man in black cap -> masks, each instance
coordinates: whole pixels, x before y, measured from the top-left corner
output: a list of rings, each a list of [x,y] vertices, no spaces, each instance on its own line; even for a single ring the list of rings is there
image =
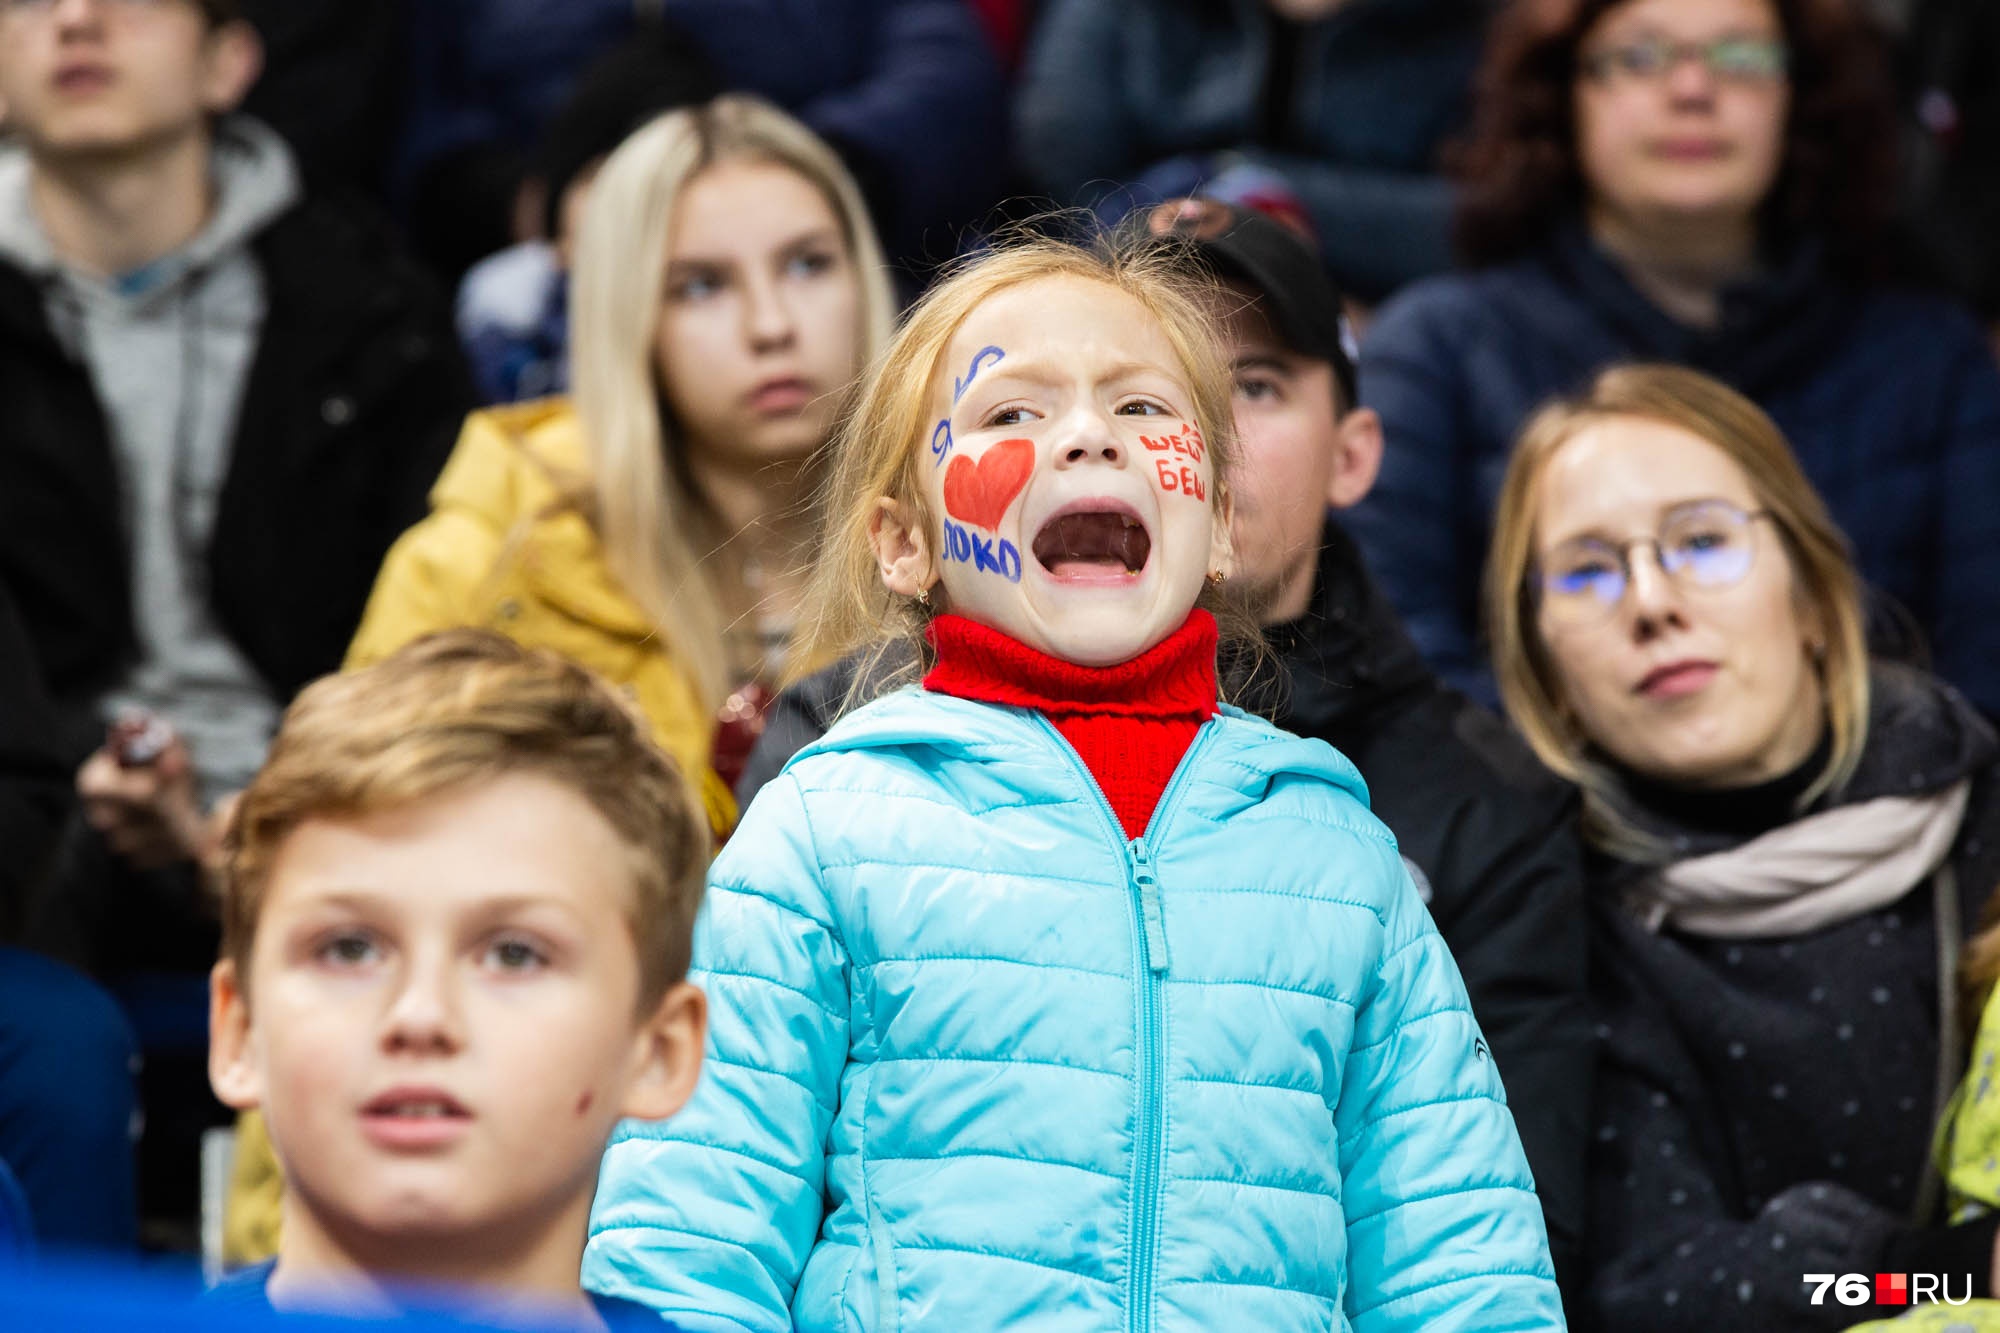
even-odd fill
[[[1355,406],[1355,373],[1341,318],[1342,302],[1307,240],[1273,219],[1206,200],[1182,200],[1156,207],[1143,223],[1154,234],[1183,240],[1221,278],[1225,295],[1217,315],[1233,374],[1238,460],[1232,479],[1235,584],[1259,619],[1284,676],[1242,702],[1296,733],[1326,740],[1354,762],[1368,784],[1373,811],[1394,831],[1414,881],[1453,953],[1501,1074],[1543,1203],[1559,1277],[1574,1286],[1584,1222],[1584,1160],[1595,1043],[1585,1007],[1585,940],[1581,859],[1573,797],[1496,717],[1440,682],[1425,664],[1336,516],[1367,495],[1384,447],[1376,413]]]
[[[1232,479],[1235,586],[1257,616],[1283,670],[1252,683],[1246,704],[1296,733],[1328,741],[1354,762],[1367,782],[1374,811],[1395,833],[1414,882],[1456,959],[1509,1098],[1543,1204],[1557,1269],[1567,1290],[1579,1280],[1587,1116],[1595,1051],[1586,1007],[1583,881],[1573,795],[1546,772],[1499,719],[1444,685],[1430,672],[1334,516],[1370,489],[1382,454],[1381,427],[1373,411],[1355,406],[1355,372],[1344,338],[1340,300],[1310,243],[1278,221],[1207,199],[1165,203],[1133,223],[1213,270],[1223,283],[1217,320],[1232,368],[1239,457]],[[837,665],[780,694],[738,789],[744,806],[798,749],[833,725],[851,676]]]

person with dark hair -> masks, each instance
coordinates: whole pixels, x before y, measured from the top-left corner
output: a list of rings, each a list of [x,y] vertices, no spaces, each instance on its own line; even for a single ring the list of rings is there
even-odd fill
[[[1426,655],[1451,681],[1490,700],[1494,690],[1476,645],[1478,573],[1507,447],[1523,418],[1546,396],[1574,389],[1607,364],[1633,359],[1675,362],[1713,373],[1775,417],[1854,545],[1858,568],[1879,597],[1872,612],[1877,642],[1927,637],[1937,669],[1987,710],[2000,710],[2000,401],[2000,367],[1967,311],[1886,282],[1895,125],[1877,47],[1845,0],[1522,0],[1497,19],[1479,81],[1474,128],[1460,160],[1466,184],[1459,239],[1479,269],[1418,284],[1384,310],[1361,349],[1361,400],[1381,413],[1388,438],[1380,482],[1349,525]]]
[[[1330,272],[1350,295],[1376,303],[1404,283],[1448,268],[1453,190],[1437,168],[1439,147],[1462,123],[1489,6],[1481,0],[1053,0],[1037,24],[1014,109],[1019,157],[1030,184],[1062,204],[1085,203],[1115,212],[1193,190],[1263,209],[1289,209],[1314,230]]]
[[[257,30],[266,51],[265,70],[244,101],[244,110],[277,130],[292,147],[309,189],[351,193],[375,202],[386,190],[389,158],[401,113],[401,76],[408,26],[400,0],[238,0],[244,16]]]
[[[986,174],[964,169],[967,158],[1005,160],[1004,85],[994,47],[965,0],[549,0],[433,0],[414,8],[408,118],[398,155],[397,178],[420,249],[454,278],[473,263],[519,239],[510,224],[529,151],[588,63],[648,21],[681,31],[713,64],[726,91],[755,93],[791,113],[837,149],[862,187],[893,256],[949,255],[955,239],[942,229],[972,220],[996,194]]]
[[[190,881],[212,832],[205,809],[249,779],[289,693],[339,661],[385,550],[417,515],[470,396],[440,298],[361,218],[307,195],[290,148],[262,122],[232,112],[259,73],[262,45],[233,0],[168,0],[145,5],[60,2],[0,4],[0,91],[13,137],[0,151],[0,560],[57,717],[91,828],[65,861],[64,890],[39,897],[28,938],[96,971],[130,966],[207,968],[215,938]],[[118,746],[105,742],[107,724],[138,710],[155,716]]]
[[[704,57],[684,39],[665,29],[646,29],[606,53],[581,76],[571,96],[545,130],[533,156],[524,190],[534,208],[537,235],[479,261],[460,283],[455,318],[483,402],[499,404],[558,394],[569,389],[568,344],[569,268],[589,186],[604,161],[625,138],[657,113],[708,101],[721,91],[719,82]]]

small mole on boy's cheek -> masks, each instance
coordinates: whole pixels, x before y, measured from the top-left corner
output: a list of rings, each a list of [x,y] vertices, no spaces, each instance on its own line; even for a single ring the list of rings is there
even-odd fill
[[[594,1094],[586,1089],[579,1098],[576,1109],[576,1114],[580,1117],[588,1113],[594,1103]]]

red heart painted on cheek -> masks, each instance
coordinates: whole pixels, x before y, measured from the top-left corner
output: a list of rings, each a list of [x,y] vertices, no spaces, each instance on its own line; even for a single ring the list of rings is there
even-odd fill
[[[1035,453],[1033,442],[1018,438],[999,441],[975,461],[963,454],[954,457],[947,468],[943,484],[944,507],[949,515],[973,526],[995,531],[1009,506],[1022,490],[1034,469]]]

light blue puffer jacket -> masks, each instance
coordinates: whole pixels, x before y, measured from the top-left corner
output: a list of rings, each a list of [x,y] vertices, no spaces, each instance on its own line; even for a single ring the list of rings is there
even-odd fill
[[[1232,711],[1203,726],[1140,839],[1128,841],[1078,756],[1039,714],[908,689],[855,712],[761,793],[714,868],[696,940],[696,980],[711,997],[710,1043],[700,1091],[672,1121],[623,1125],[606,1154],[583,1268],[587,1287],[648,1302],[689,1330],[1211,1330],[1496,1333],[1563,1328],[1540,1212],[1503,1092],[1453,966],[1353,768],[1333,750]]]

